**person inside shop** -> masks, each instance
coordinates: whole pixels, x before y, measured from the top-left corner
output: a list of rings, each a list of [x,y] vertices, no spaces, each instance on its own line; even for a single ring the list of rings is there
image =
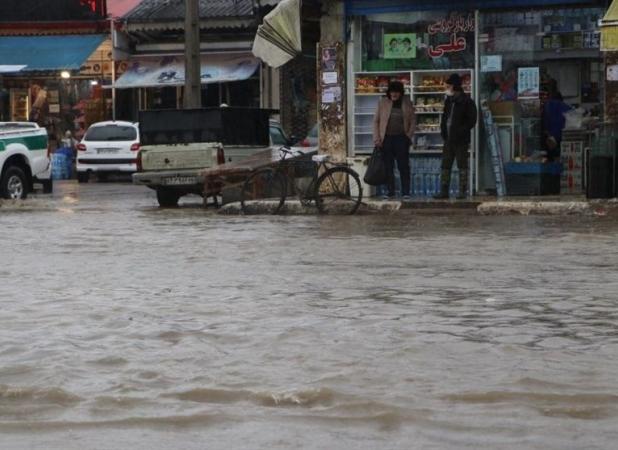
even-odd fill
[[[64,137],[61,141],[63,147],[71,149],[71,150],[73,154],[75,158],[76,156],[76,147],[78,143],[78,142],[73,136],[71,131],[67,130],[64,135]]]
[[[549,82],[549,96],[543,107],[542,125],[543,129],[543,137],[544,139],[543,146],[547,154],[547,158],[550,163],[560,159],[560,149],[562,138],[562,134],[566,120],[564,114],[572,108],[565,103],[554,79]]]
[[[451,177],[451,170],[455,159],[459,170],[459,190],[458,199],[463,199],[467,197],[469,172],[468,163],[468,152],[471,140],[471,132],[477,121],[477,108],[474,102],[464,91],[462,85],[462,78],[457,74],[452,74],[446,81],[446,98],[441,121],[441,133],[444,143],[442,155],[440,192],[433,197],[437,199],[448,199]]]
[[[410,157],[409,152],[416,125],[416,120],[414,108],[408,96],[405,96],[404,85],[399,81],[391,81],[388,86],[386,95],[380,99],[373,121],[373,136],[375,146],[382,149],[387,173],[387,195],[384,199],[395,198],[395,185],[394,168],[396,160],[401,182],[401,193],[404,200],[410,200]]]

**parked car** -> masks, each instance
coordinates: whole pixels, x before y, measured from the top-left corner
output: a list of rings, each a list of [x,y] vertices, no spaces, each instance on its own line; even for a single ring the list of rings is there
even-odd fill
[[[296,146],[303,147],[315,147],[316,151],[319,143],[318,128],[317,122],[310,130],[305,138],[296,144]]]
[[[121,121],[107,121],[93,124],[88,128],[83,139],[77,146],[77,178],[80,183],[88,182],[91,174],[97,174],[100,178],[112,173],[134,173],[137,169],[136,165],[137,155],[140,149],[139,127],[137,123]]]
[[[46,130],[33,123],[21,122],[0,122],[0,197],[6,199],[25,199],[29,193],[33,191],[35,183],[42,183],[44,193],[51,193],[52,189],[51,167],[48,146],[48,136]]]
[[[280,123],[274,120],[270,120],[269,124],[270,128],[269,127],[271,143],[272,147],[290,146],[294,145],[293,140],[288,137],[282,127]]]

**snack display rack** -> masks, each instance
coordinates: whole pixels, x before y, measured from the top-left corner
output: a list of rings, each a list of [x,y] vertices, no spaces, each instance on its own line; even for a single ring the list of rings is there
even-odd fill
[[[353,134],[354,150],[355,154],[370,154],[373,150],[373,119],[380,98],[386,94],[389,82],[394,81],[399,81],[403,83],[405,91],[407,95],[411,95],[411,72],[407,71],[399,72],[359,72],[354,74],[354,105]]]
[[[444,104],[447,78],[453,73],[457,72],[462,77],[464,90],[467,94],[472,95],[473,78],[471,70],[446,71],[434,70],[412,72],[412,88],[411,93],[412,101],[415,107],[417,122],[417,127],[413,144],[413,153],[441,153],[443,145],[440,128],[441,117],[444,111]]]
[[[472,96],[473,77],[472,70],[427,70],[425,71],[365,72],[358,72],[354,74],[354,95],[352,128],[354,149],[354,154],[370,154],[373,149],[373,119],[380,97],[385,95],[390,81],[396,80],[403,83],[406,95],[410,95],[416,111],[417,127],[411,151],[412,154],[439,154],[442,150],[442,139],[440,135],[440,122],[444,107],[445,81],[453,73],[457,72],[462,77],[464,91]]]

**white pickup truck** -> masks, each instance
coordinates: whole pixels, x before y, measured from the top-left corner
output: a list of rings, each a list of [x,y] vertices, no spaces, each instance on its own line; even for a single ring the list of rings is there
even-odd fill
[[[33,191],[36,182],[43,184],[43,191],[48,193],[52,190],[51,167],[48,151],[48,138],[47,131],[34,123],[24,122],[0,122],[0,197],[6,199],[23,199],[27,197],[28,193]]]
[[[207,168],[246,157],[269,148],[271,143],[269,115],[272,111],[254,108],[225,108],[182,110],[140,111],[140,132],[141,148],[137,160],[137,172],[133,176],[133,183],[145,185],[156,191],[158,203],[162,207],[173,207],[177,205],[180,197],[189,194],[204,195],[204,179],[202,172]]]

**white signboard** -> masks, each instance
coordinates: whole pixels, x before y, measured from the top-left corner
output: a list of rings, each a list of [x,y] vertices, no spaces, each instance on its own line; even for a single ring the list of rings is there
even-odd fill
[[[136,57],[131,59],[125,73],[116,81],[115,88],[121,88],[176,86],[185,85],[185,65],[183,56],[162,56],[160,57]],[[201,83],[203,84],[245,80],[251,77],[259,67],[259,60],[251,55],[201,55]]]

